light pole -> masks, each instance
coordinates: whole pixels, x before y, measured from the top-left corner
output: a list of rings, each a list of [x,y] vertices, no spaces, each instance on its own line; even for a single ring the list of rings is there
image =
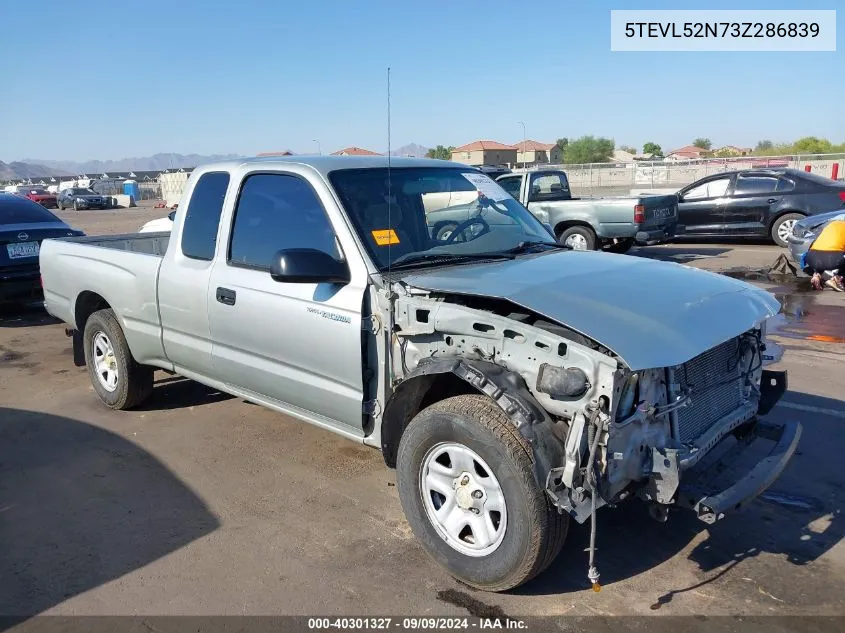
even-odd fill
[[[317,143],[318,155],[321,155],[321,149],[320,142],[318,139],[314,139],[313,142]]]
[[[521,121],[517,122],[522,126],[523,134],[523,143],[522,147],[523,159],[523,168],[525,168],[525,160],[526,142],[526,138],[525,123]]]

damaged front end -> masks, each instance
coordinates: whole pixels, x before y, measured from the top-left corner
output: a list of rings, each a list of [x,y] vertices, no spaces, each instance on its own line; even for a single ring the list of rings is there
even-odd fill
[[[392,376],[397,393],[415,377],[450,372],[499,403],[532,447],[536,479],[559,511],[582,523],[592,517],[590,580],[597,589],[598,574],[593,563],[596,509],[636,496],[649,503],[653,517],[664,521],[671,506],[691,508],[702,521],[712,523],[756,497],[777,479],[796,449],[802,429],[799,424],[774,425],[757,419],[771,409],[786,390],[786,373],[766,370],[765,321],[679,365],[633,371],[628,364],[601,343],[507,300],[422,290],[396,283],[393,304]],[[736,468],[760,442],[772,441],[773,449],[743,476],[735,475]]]

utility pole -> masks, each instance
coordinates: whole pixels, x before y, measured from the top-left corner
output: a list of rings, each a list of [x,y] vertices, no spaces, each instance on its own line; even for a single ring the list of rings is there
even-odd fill
[[[527,140],[525,128],[525,123],[521,121],[517,122],[522,126],[523,136],[522,152],[523,154],[523,168],[527,167],[526,166],[525,162],[526,144],[526,140]]]

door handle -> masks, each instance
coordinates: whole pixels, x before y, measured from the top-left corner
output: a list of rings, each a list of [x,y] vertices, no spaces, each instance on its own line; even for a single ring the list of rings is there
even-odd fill
[[[770,204],[776,203],[779,200],[776,198],[770,198],[766,201]]]
[[[225,305],[234,305],[236,301],[236,291],[221,287],[216,288],[216,297],[217,301]]]

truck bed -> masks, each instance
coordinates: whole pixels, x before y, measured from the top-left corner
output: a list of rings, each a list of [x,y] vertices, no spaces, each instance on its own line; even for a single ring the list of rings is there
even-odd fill
[[[170,232],[150,232],[141,234],[136,233],[112,235],[108,236],[88,236],[64,240],[86,245],[158,256],[162,257],[165,253],[169,242]]]
[[[39,258],[46,309],[49,313],[67,323],[75,325],[78,311],[86,306],[108,304],[114,311],[123,328],[127,342],[135,358],[142,363],[160,364],[164,356],[158,307],[157,292],[159,269],[169,242],[169,233],[135,233],[109,236],[91,236],[43,240]]]

